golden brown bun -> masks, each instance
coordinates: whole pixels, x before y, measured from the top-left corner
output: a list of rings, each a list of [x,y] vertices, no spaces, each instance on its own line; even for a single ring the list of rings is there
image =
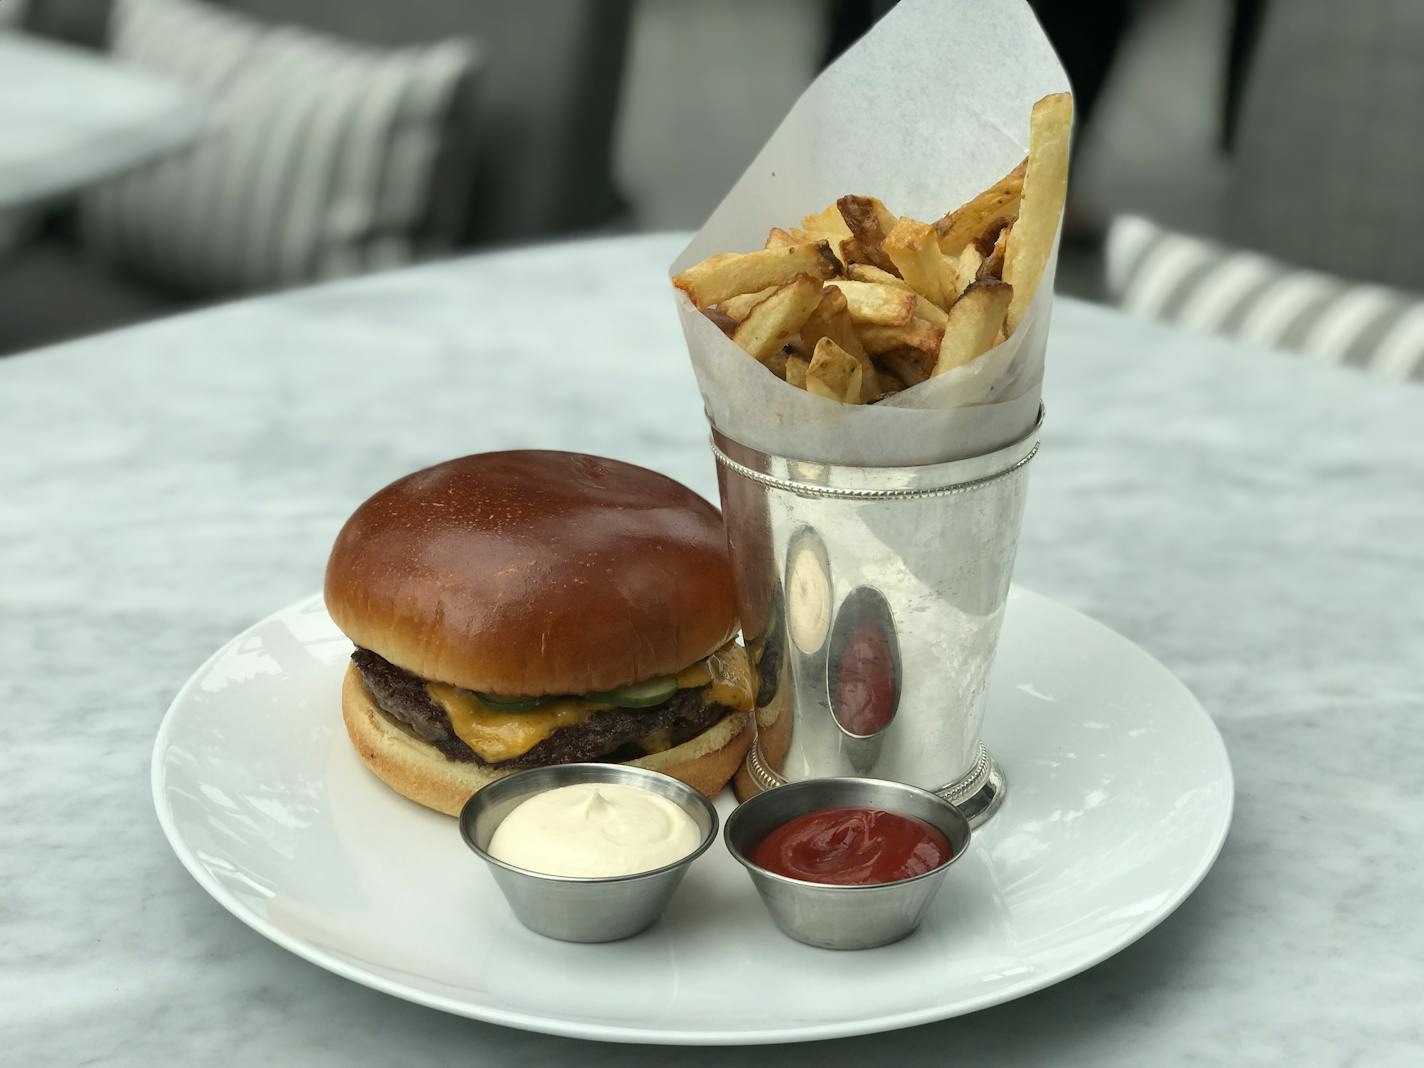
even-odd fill
[[[450,815],[457,815],[472,793],[510,772],[447,759],[436,748],[406,732],[378,709],[354,664],[349,666],[343,683],[342,703],[344,723],[358,755],[373,773],[394,790],[417,803]],[[750,714],[733,712],[693,739],[666,751],[629,762],[678,778],[709,797],[716,797],[743,760],[753,734]]]
[[[326,571],[325,601],[333,620],[355,643],[424,678],[484,692],[533,695],[596,692],[679,671],[723,645],[736,632],[736,603],[721,517],[715,507],[672,479],[635,466],[580,454],[542,451],[518,451],[467,456],[408,475],[378,492],[355,511],[337,537]]]

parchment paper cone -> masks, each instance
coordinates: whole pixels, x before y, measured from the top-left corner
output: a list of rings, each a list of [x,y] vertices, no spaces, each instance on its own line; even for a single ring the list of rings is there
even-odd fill
[[[791,226],[848,192],[878,196],[893,212],[931,222],[996,181],[1025,157],[1032,104],[1043,96],[1068,89],[1066,74],[1024,0],[904,0],[809,86],[761,151],[668,271],[671,275],[714,253],[760,249],[771,225]],[[788,386],[733,344],[678,291],[673,291],[706,412],[720,430],[744,444],[780,456],[862,466],[914,465],[979,455],[1009,444],[1029,431],[1038,409],[1057,255],[1056,243],[1030,311],[1012,338],[969,364],[873,406],[842,405]]]

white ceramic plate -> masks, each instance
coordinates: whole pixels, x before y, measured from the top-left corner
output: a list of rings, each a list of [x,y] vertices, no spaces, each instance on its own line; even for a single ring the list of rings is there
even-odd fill
[[[318,596],[284,609],[241,634],[214,655],[179,692],[155,740],[152,784],[159,821],[181,862],[221,905],[270,940],[334,973],[416,1003],[508,1026],[588,1039],[693,1044],[781,1042],[876,1032],[946,1018],[1010,1000],[1082,971],[1137,939],[1173,911],[1207,873],[1226,837],[1232,806],[1232,776],[1223,743],[1204,709],[1168,671],[1123,637],[1053,601],[1016,589],[1011,599],[991,691],[986,737],[1009,777],[1007,801],[953,870],[922,929],[898,945],[847,955],[800,946],[777,933],[744,874],[719,843],[693,867],[661,923],[628,942],[586,947],[547,940],[517,925],[481,862],[463,846],[453,820],[420,808],[389,791],[360,765],[341,727],[338,693],[351,645],[331,623]]]

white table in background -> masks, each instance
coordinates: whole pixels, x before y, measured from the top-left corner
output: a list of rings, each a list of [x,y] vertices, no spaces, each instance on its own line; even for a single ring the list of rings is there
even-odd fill
[[[102,55],[15,32],[0,31],[0,212],[51,199],[126,170],[190,142],[202,128],[203,112],[195,100],[178,86],[140,70],[119,65]]]
[[[457,454],[525,445],[584,450],[657,467],[715,499],[715,468],[663,271],[681,244],[669,236],[566,245],[480,257],[245,302],[0,361],[0,704],[8,718],[0,766],[6,816],[0,836],[0,1031],[13,1064],[460,1065],[715,1065],[764,1059],[782,1066],[949,1065],[1416,1065],[1424,1063],[1424,542],[1424,389],[1163,328],[1066,299],[1056,309],[1048,361],[1046,436],[1033,469],[1017,581],[1094,615],[1149,650],[1186,681],[1216,718],[1231,754],[1238,791],[1234,827],[1216,867],[1180,910],[1143,940],[1078,977],[1002,1007],[898,1033],[757,1051],[605,1046],[500,1029],[401,1002],[331,975],[263,940],[206,896],[171,855],[152,814],[148,769],[153,735],[174,692],[212,650],[255,619],[318,588],[332,537],[355,504],[397,475]]]

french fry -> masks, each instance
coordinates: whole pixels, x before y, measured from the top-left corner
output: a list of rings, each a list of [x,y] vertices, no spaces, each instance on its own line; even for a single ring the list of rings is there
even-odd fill
[[[935,265],[943,292],[941,307],[948,308],[962,291],[966,283],[961,274],[957,257],[948,257],[941,253]]]
[[[844,235],[825,231],[811,231],[799,228],[792,228],[789,232],[796,243],[810,243],[824,241],[830,249],[833,256],[837,258],[843,269],[845,264],[841,248],[842,242],[846,239]]]
[[[1026,312],[1036,292],[1051,251],[1066,197],[1073,102],[1070,94],[1060,93],[1044,97],[1033,106],[1030,124],[1028,164],[1024,176],[1019,214],[1006,243],[1002,278],[1014,288],[1004,323],[1005,333],[1012,334]]]
[[[740,294],[722,301],[717,307],[725,314],[737,322],[745,319],[753,307],[770,296],[778,287],[773,286],[750,293]]]
[[[807,360],[799,356],[792,356],[787,358],[784,371],[786,383],[805,390],[807,373],[809,364]]]
[[[860,281],[889,286],[911,292],[915,292],[908,282],[869,264],[853,263],[848,265],[846,273],[849,281]],[[946,292],[946,302],[952,302],[974,278],[973,274],[963,275],[964,264],[958,259],[952,261],[940,256],[940,269],[945,272]],[[917,293],[915,315],[938,324],[943,324],[945,316],[943,308],[933,304]]]
[[[759,360],[764,360],[783,347],[791,336],[797,332],[820,300],[821,282],[810,275],[802,275],[778,289],[764,300],[754,306],[732,336],[732,341]]]
[[[913,348],[929,353],[936,353],[939,349],[945,329],[922,319],[915,318],[905,326],[866,326],[860,329],[859,334],[862,343],[868,353],[873,356],[901,348]]]
[[[833,203],[820,212],[802,217],[801,226],[808,231],[821,231],[843,237],[851,237],[851,231],[841,214],[837,204]]]
[[[800,335],[802,343],[814,350],[821,338],[828,338],[854,357],[861,366],[861,390],[859,401],[867,403],[879,396],[879,385],[876,371],[857,334],[850,316],[846,296],[840,289],[828,285],[823,288],[819,304],[801,328]]]
[[[1028,160],[1026,159],[1004,177],[960,207],[949,212],[934,224],[942,251],[949,255],[956,255],[963,246],[978,237],[991,222],[1000,218],[1012,218],[1018,211]]]
[[[843,262],[862,262],[869,263],[893,274],[899,274],[898,270],[886,254],[883,245],[884,238],[899,220],[877,198],[863,196],[847,195],[838,199],[837,207],[852,236],[841,243],[841,258]]]
[[[984,231],[971,241],[971,246],[977,249],[981,257],[988,257],[1003,231],[1011,227],[1014,219],[1005,217],[993,220],[985,227]]]
[[[892,229],[898,220],[897,216],[889,210],[885,204],[876,197],[857,195],[847,195],[837,199],[836,206],[844,222],[853,235],[872,228],[878,230],[880,239]]]
[[[914,315],[940,325],[945,321],[945,311],[919,294],[904,280],[869,264],[854,263],[847,266],[847,277],[853,281],[861,281],[889,286],[916,294],[916,302]]]
[[[803,325],[801,331],[801,341],[813,350],[820,337],[829,337],[841,347],[853,355],[865,355],[850,316],[845,293],[836,287],[824,286],[819,303]]]
[[[956,278],[954,286],[954,299],[958,298],[978,276],[978,272],[983,260],[976,246],[971,243],[963,248],[954,261],[954,271]]]
[[[973,360],[991,347],[1002,325],[1013,296],[1013,288],[1004,282],[987,280],[974,282],[949,310],[949,321],[944,329],[932,375],[937,376]]]
[[[898,276],[866,263],[849,263],[846,269],[846,276],[851,280],[868,282],[887,285],[900,289],[913,292],[913,287]]]
[[[1003,276],[1004,258],[1008,237],[1012,228],[1007,226],[999,231],[997,238],[991,250],[984,258],[978,270],[976,278],[981,279],[990,278],[999,279]]]
[[[904,280],[917,292],[933,303],[942,305],[946,303],[945,282],[946,265],[938,245],[933,226],[908,218],[900,218],[883,240],[882,247]],[[952,270],[948,278],[953,281]]]
[[[845,235],[826,231],[815,231],[798,228],[792,228],[789,232],[792,238],[798,243],[825,241],[834,256],[841,257],[841,243],[846,239]]]
[[[945,316],[944,310],[919,294],[904,280],[871,265],[858,263],[849,265],[847,272],[850,281],[860,281],[887,286],[915,294],[916,300],[914,315],[938,324],[943,323]]]
[[[904,383],[907,388],[921,383],[929,378],[928,372],[923,365],[926,361],[925,354],[913,349],[894,349],[877,357],[881,362],[892,371],[898,379]]]
[[[825,242],[806,243],[752,252],[714,255],[684,270],[673,278],[674,285],[685,291],[698,308],[716,304],[736,295],[784,285],[803,274],[816,279],[832,278],[840,274],[840,264]]]
[[[797,243],[824,241],[830,246],[833,252],[837,250],[839,243],[846,235],[825,231],[814,231],[797,227],[788,231]]]
[[[947,320],[947,314],[943,308],[916,294],[915,318],[926,320],[938,326],[942,326]]]
[[[838,289],[846,296],[850,318],[858,324],[899,326],[907,324],[913,319],[917,302],[916,294],[912,291],[871,283],[831,279],[826,284]]]
[[[772,248],[787,247],[800,243],[788,231],[778,227],[772,227],[764,244],[764,248],[768,249]]]
[[[786,368],[791,356],[784,348],[771,354],[762,362],[764,366],[779,378],[786,380]]]
[[[845,403],[860,403],[862,387],[862,367],[859,361],[829,337],[822,337],[817,343],[806,373],[805,388],[809,392]]]

